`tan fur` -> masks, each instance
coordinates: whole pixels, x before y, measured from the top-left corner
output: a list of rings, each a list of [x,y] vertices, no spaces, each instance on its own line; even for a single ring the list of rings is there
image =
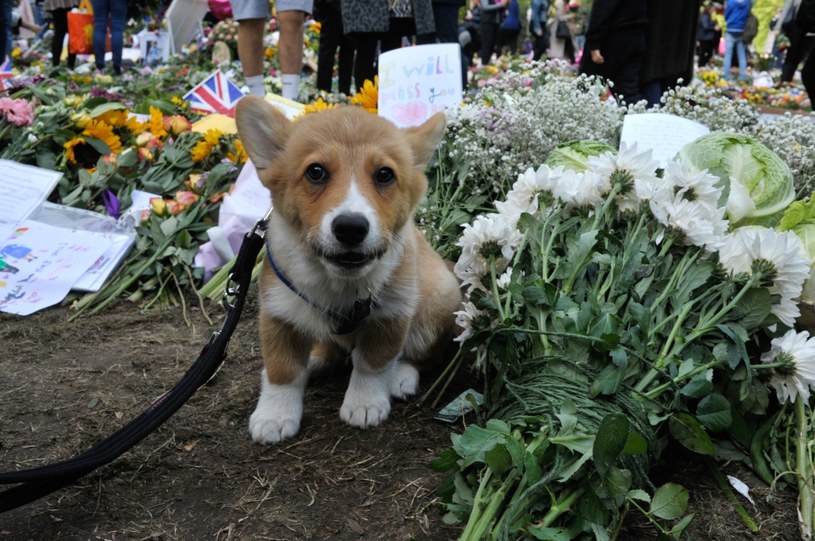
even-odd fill
[[[246,97],[238,105],[236,118],[240,137],[265,186],[271,191],[275,212],[267,240],[279,267],[310,298],[350,308],[362,291],[391,304],[374,307],[373,312],[358,329],[344,336],[330,333],[330,319],[283,287],[267,261],[262,270],[260,282],[262,301],[260,328],[263,358],[269,384],[288,385],[303,373],[310,357],[325,362],[352,350],[356,363],[375,374],[399,360],[418,365],[446,345],[454,329],[454,313],[462,302],[459,287],[447,264],[435,253],[413,222],[413,212],[428,188],[424,170],[444,132],[445,118],[439,113],[421,126],[402,131],[387,121],[355,107],[345,107],[304,116],[292,122],[261,99]],[[374,220],[370,237],[378,256],[360,270],[333,267],[320,256],[334,248],[325,222],[329,214],[350,201],[360,201]],[[326,183],[311,183],[305,175],[310,164],[318,164],[330,173]],[[384,185],[373,180],[381,167],[394,170],[396,181]],[[378,423],[365,421],[359,426],[371,426]]]

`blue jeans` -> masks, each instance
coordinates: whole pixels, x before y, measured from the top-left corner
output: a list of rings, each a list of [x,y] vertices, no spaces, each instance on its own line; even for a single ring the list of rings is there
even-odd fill
[[[723,77],[727,80],[731,79],[731,74],[732,58],[734,47],[738,58],[739,68],[739,80],[746,81],[746,71],[747,65],[746,46],[743,39],[743,32],[731,32],[729,31],[725,33],[725,55],[723,69]]]
[[[127,5],[126,0],[92,0],[94,15],[93,50],[96,67],[100,70],[104,69],[104,61],[106,45],[106,37],[108,25],[110,25],[111,39],[111,47],[114,73],[119,73],[121,69],[125,25],[127,12]]]

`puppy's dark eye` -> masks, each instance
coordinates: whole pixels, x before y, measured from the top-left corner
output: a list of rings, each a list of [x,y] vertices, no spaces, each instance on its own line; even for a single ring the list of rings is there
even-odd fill
[[[388,167],[383,167],[378,169],[374,175],[374,183],[381,185],[386,185],[391,184],[396,179],[394,171]]]
[[[328,180],[329,177],[328,172],[324,167],[319,164],[314,163],[308,166],[306,170],[305,176],[308,181],[314,184],[325,184]]]

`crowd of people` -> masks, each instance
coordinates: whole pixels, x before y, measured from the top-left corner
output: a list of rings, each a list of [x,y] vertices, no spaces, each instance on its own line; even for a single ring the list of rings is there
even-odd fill
[[[468,67],[490,64],[502,56],[523,54],[535,60],[544,58],[561,59],[576,66],[583,73],[600,75],[614,82],[612,93],[629,104],[645,99],[652,106],[668,88],[691,81],[695,67],[708,65],[717,54],[722,56],[722,77],[748,81],[748,53],[759,23],[769,25],[771,36],[783,34],[787,43],[781,81],[789,82],[807,57],[815,38],[806,24],[809,0],[789,0],[772,21],[758,21],[753,14],[753,0],[704,1],[700,0],[592,0],[590,10],[582,10],[579,1],[555,0],[530,0],[524,13],[516,0],[277,0],[284,96],[297,100],[302,55],[300,43],[304,23],[310,15],[322,23],[317,72],[317,88],[329,92],[333,90],[333,73],[338,73],[339,91],[347,94],[375,77],[378,54],[407,44],[460,43],[465,87]],[[267,0],[232,0],[239,26],[239,53],[251,92],[263,93],[259,40],[268,11]],[[264,6],[263,13],[242,13],[240,6],[249,1]],[[807,62],[800,72],[806,88],[811,89],[811,69]]]
[[[785,0],[770,22],[755,19],[752,0],[592,0],[591,7],[582,8],[579,0],[529,0],[521,5],[518,0],[274,0],[279,35],[278,50],[283,97],[296,100],[300,95],[304,25],[311,17],[321,23],[316,80],[317,89],[331,93],[337,73],[337,91],[350,95],[376,74],[378,54],[409,44],[456,43],[461,47],[463,84],[466,88],[468,68],[492,63],[502,56],[524,55],[532,59],[560,59],[575,66],[582,73],[601,75],[613,82],[612,93],[629,104],[644,99],[654,106],[666,89],[692,80],[694,68],[710,65],[712,59],[720,55],[723,79],[750,80],[749,59],[757,55],[752,46],[759,24],[768,29],[767,41],[761,49],[780,71],[779,84],[790,84],[798,72],[809,95],[815,92],[815,30],[812,0]],[[58,67],[63,59],[73,69],[77,55],[63,52],[63,42],[68,30],[68,14],[81,0],[0,0],[0,43],[0,60],[9,55],[15,30],[41,36],[50,25],[52,29],[51,64]],[[250,94],[265,95],[263,41],[273,4],[268,0],[218,0],[231,8],[229,15],[238,22],[237,51]],[[114,75],[121,73],[125,23],[130,3],[126,0],[90,0],[94,13],[93,50],[97,72],[105,72],[105,51],[111,51],[112,63],[107,67]]]

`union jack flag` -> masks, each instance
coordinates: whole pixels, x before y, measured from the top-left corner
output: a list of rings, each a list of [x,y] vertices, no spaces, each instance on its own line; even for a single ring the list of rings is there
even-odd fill
[[[7,85],[7,81],[13,77],[12,68],[12,64],[11,59],[7,56],[4,60],[0,65],[0,89],[5,90]]]
[[[235,108],[238,100],[245,95],[235,84],[219,71],[215,71],[212,75],[199,84],[182,98],[190,102],[191,109],[208,113],[218,113],[234,117]]]

